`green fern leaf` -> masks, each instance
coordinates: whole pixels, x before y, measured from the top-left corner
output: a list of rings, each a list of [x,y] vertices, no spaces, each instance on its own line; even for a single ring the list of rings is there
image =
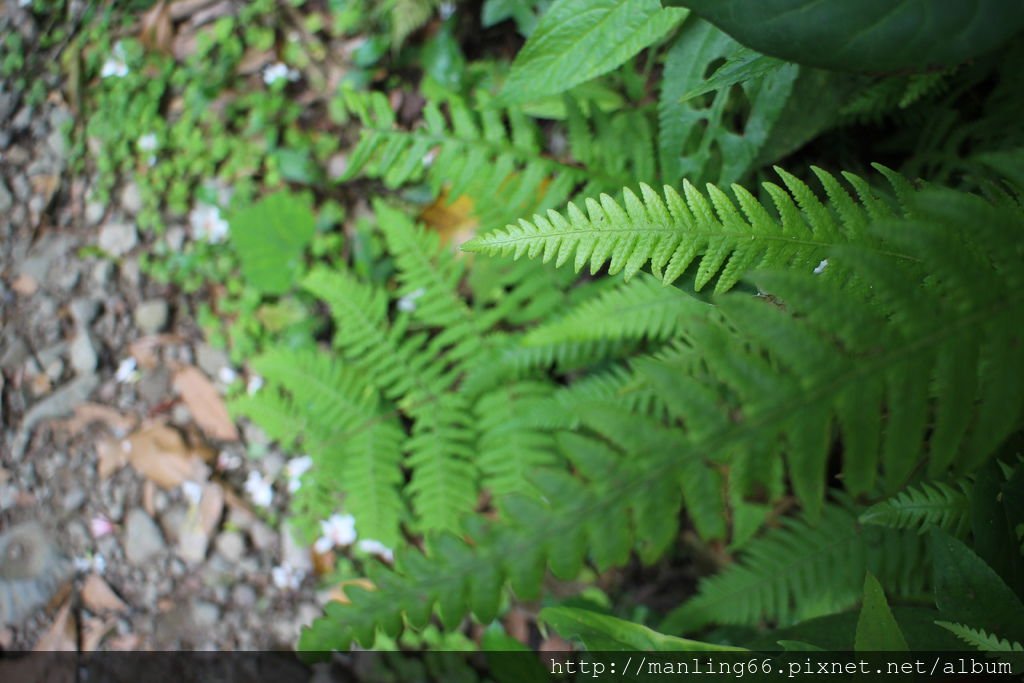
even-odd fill
[[[1024,652],[1024,646],[1017,642],[1012,642],[1008,639],[1001,639],[997,636],[987,632],[983,629],[975,629],[962,624],[945,621],[935,621],[937,625],[951,632],[964,642],[981,651],[992,652]]]
[[[810,270],[820,267],[832,247],[849,243],[851,237],[869,245],[875,241],[864,232],[869,208],[857,206],[831,174],[815,169],[832,198],[833,214],[802,181],[778,169],[788,192],[769,182],[764,187],[776,204],[778,216],[774,218],[750,193],[738,186],[733,186],[739,208],[717,187],[709,185],[706,197],[685,181],[683,196],[666,186],[663,197],[641,184],[641,198],[626,188],[622,206],[606,195],[585,201],[586,215],[572,202],[564,215],[554,211],[479,236],[462,246],[468,251],[544,259],[560,266],[572,259],[577,272],[589,263],[591,274],[608,264],[609,274],[623,273],[627,280],[649,262],[653,273],[667,284],[676,280],[694,261],[699,263],[695,285],[698,291],[717,275],[716,291],[727,291],[751,268],[782,267]],[[895,215],[876,201],[869,206],[878,217]]]
[[[970,495],[970,482],[964,478],[951,485],[940,482],[926,482],[902,491],[893,497],[870,507],[860,517],[861,523],[878,525],[901,529],[913,529],[923,532],[932,526],[937,526],[957,536],[961,536],[969,529]]]

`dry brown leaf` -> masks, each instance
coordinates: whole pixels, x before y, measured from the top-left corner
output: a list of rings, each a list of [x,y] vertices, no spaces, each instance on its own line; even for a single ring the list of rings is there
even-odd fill
[[[178,432],[162,423],[156,423],[141,428],[120,443],[130,464],[145,477],[165,489],[172,489],[187,481],[199,483],[206,481],[209,471],[199,455],[186,444]]]
[[[239,433],[222,399],[213,383],[196,367],[185,367],[174,374],[174,385],[181,396],[197,424],[209,438],[224,441],[239,441]]]
[[[198,563],[205,559],[210,540],[220,523],[224,506],[224,492],[219,484],[208,482],[204,487],[199,504],[191,506],[179,531],[177,550],[179,557],[190,563]]]
[[[204,486],[201,499],[198,508],[198,515],[200,526],[209,536],[219,527],[225,504],[224,489],[218,484],[213,482],[209,482]]]
[[[100,614],[107,612],[119,613],[127,610],[128,606],[114,591],[105,580],[95,573],[91,573],[86,579],[81,590],[81,595],[83,603],[88,609],[95,613]]]
[[[11,283],[11,289],[23,296],[30,296],[38,290],[38,283],[34,277],[27,273],[22,273],[15,278]]]
[[[43,196],[45,205],[49,203],[58,188],[60,184],[60,176],[51,174],[37,174],[29,178],[34,194]]]
[[[478,219],[473,215],[473,202],[468,196],[464,195],[451,202],[447,191],[443,191],[434,202],[427,206],[420,214],[420,220],[439,233],[442,243],[456,247],[471,238],[479,225]]]
[[[117,636],[109,640],[107,644],[110,650],[115,651],[134,651],[138,650],[141,640],[139,636],[133,633],[126,634]]]
[[[311,549],[310,554],[312,561],[314,574],[319,577],[329,574],[335,570],[336,566],[336,556],[334,552],[330,550],[324,553],[318,553],[315,549]]]
[[[75,406],[72,417],[59,422],[58,426],[73,434],[84,431],[87,426],[95,422],[100,422],[106,425],[116,436],[122,436],[135,427],[136,419],[132,416],[121,413],[112,407],[95,403],[85,403]]]
[[[71,613],[71,601],[67,600],[57,613],[52,624],[42,635],[33,647],[33,651],[77,651],[76,625],[74,617]]]
[[[153,7],[142,15],[139,40],[147,50],[171,54],[174,35],[173,23],[167,0],[159,0]]]
[[[329,601],[334,601],[349,605],[350,601],[345,591],[346,587],[354,586],[371,591],[376,589],[375,585],[369,579],[363,578],[356,578],[343,581],[329,589],[327,597]]]
[[[276,56],[274,52],[270,50],[257,50],[249,47],[243,55],[237,66],[236,70],[239,75],[246,76],[253,74],[259,71],[276,60]]]
[[[109,438],[99,440],[95,443],[95,447],[97,455],[97,471],[101,480],[106,480],[113,474],[118,471],[128,463],[127,453],[122,446],[122,442],[116,439]]]
[[[104,637],[112,631],[116,627],[117,619],[113,617],[103,619],[95,617],[84,617],[83,622],[81,641],[81,648],[82,652],[93,652],[97,650]]]

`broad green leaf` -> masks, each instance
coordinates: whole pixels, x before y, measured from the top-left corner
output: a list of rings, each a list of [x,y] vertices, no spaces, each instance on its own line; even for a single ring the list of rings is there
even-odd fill
[[[744,651],[744,648],[724,646],[665,635],[640,624],[586,610],[568,607],[550,607],[542,610],[539,616],[541,620],[556,630],[563,638],[580,640],[590,651]]]
[[[231,237],[240,258],[242,274],[250,287],[268,294],[281,294],[289,289],[303,271],[303,252],[314,235],[315,221],[307,196],[281,192],[277,192],[236,212],[231,220]]]
[[[557,0],[540,20],[535,31],[517,56],[500,98],[502,104],[529,102],[565,91],[578,84],[611,71],[642,50],[663,38],[687,15],[685,10],[663,8],[658,0]]]
[[[908,651],[907,643],[887,603],[883,588],[876,578],[869,572],[865,578],[863,602],[858,620],[854,647],[857,652],[883,651]]]
[[[1024,605],[1014,592],[1004,583],[997,573],[962,542],[937,529],[932,529],[931,536],[934,571],[934,588],[936,603],[941,613],[947,620],[986,630],[1017,641],[1024,640]]]
[[[865,72],[921,71],[958,64],[998,47],[1024,27],[1024,3],[1001,0],[959,0],[955,2],[938,2],[933,0],[779,0],[666,0],[665,5],[687,7],[747,46],[764,54],[802,64],[838,70]]]

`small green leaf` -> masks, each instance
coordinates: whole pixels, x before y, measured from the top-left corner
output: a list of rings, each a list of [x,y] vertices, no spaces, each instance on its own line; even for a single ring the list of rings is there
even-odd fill
[[[931,540],[934,568],[934,588],[936,603],[941,613],[947,620],[964,624],[1004,636],[1016,641],[1024,640],[1024,605],[1014,592],[1006,585],[996,572],[963,543],[940,530],[932,529]]]
[[[550,607],[541,610],[540,619],[554,629],[565,639],[579,639],[590,651],[746,651],[742,648],[723,646],[670,636],[655,631],[645,626],[614,617],[576,608],[564,607]]]
[[[666,0],[665,5],[688,7],[745,45],[764,54],[807,65],[839,70],[862,72],[887,72],[907,70],[924,70],[956,65],[996,48],[1024,27],[1024,4],[1002,0],[960,0],[956,2],[936,2],[932,0],[838,0],[831,2],[816,0]]]
[[[909,649],[906,640],[889,607],[882,586],[870,572],[865,577],[863,601],[857,625],[854,649],[859,652],[880,651],[905,651]]]
[[[315,220],[309,205],[309,197],[283,192],[278,192],[240,210],[231,218],[231,239],[238,251],[242,272],[249,286],[268,294],[280,294],[288,290],[301,274],[303,267],[303,252],[315,233]]]
[[[503,104],[528,102],[565,91],[578,84],[607,73],[668,34],[687,14],[685,10],[663,9],[659,0],[556,0],[516,58],[501,97]]]

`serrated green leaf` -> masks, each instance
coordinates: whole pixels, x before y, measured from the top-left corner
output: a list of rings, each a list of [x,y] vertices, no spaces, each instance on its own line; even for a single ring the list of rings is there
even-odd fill
[[[664,9],[658,0],[556,0],[516,58],[501,96],[503,104],[526,102],[563,92],[576,85],[611,71],[639,52],[667,35],[686,15],[686,10]]]
[[[883,588],[876,578],[869,571],[865,578],[863,601],[857,624],[854,649],[859,652],[882,651],[908,651],[907,643],[888,605]]]
[[[540,620],[556,630],[563,638],[580,640],[590,651],[746,651],[741,648],[713,644],[665,635],[640,624],[582,609],[567,607],[550,607],[542,610],[539,616]]]
[[[291,287],[303,270],[303,252],[313,237],[315,230],[315,221],[307,195],[298,195],[287,192],[277,192],[236,212],[231,218],[231,239],[240,257],[242,274],[247,281],[247,285],[267,294],[282,294]]]
[[[666,0],[665,5],[688,7],[745,45],[762,53],[802,64],[832,69],[861,72],[886,72],[906,70],[924,70],[956,65],[998,47],[1024,26],[1024,4],[999,0],[962,0],[958,2],[935,2],[931,0],[848,0],[844,2],[821,2],[817,0]]]

